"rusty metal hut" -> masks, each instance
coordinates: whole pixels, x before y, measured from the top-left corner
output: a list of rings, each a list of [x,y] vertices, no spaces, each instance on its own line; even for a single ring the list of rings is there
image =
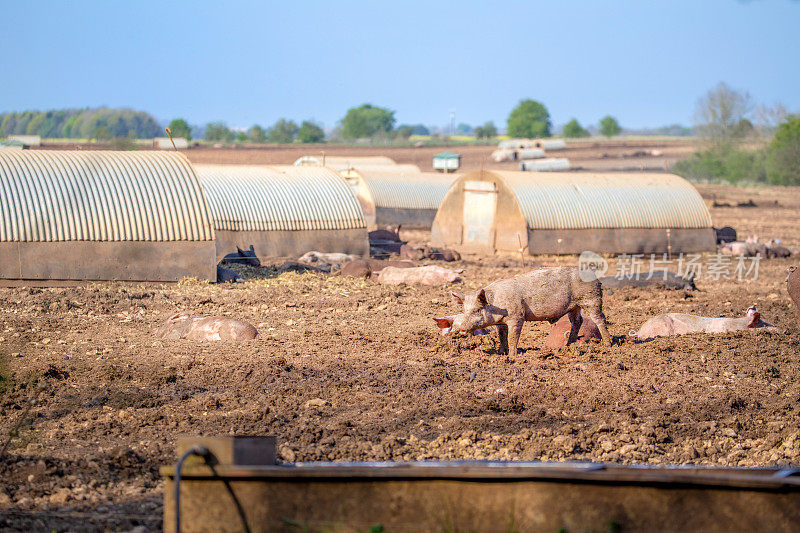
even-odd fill
[[[408,229],[430,229],[439,206],[454,181],[458,178],[459,174],[444,174],[436,172],[400,172],[378,169],[363,169],[359,168],[340,171],[341,176],[347,181],[361,206],[369,230],[392,225],[400,225]]]
[[[530,254],[579,253],[588,250],[600,253],[674,253],[715,250],[715,235],[708,210],[695,188],[682,178],[671,174],[547,173],[479,170],[462,175],[452,186],[443,200],[433,223],[431,239],[434,244],[454,246],[465,251],[515,251],[527,247]]]
[[[96,151],[21,151],[1,150],[0,155],[0,278],[30,280],[108,280],[175,281],[187,276],[215,280],[214,233],[205,198],[194,171],[184,155],[172,153]]]
[[[364,255],[369,253],[366,225],[358,203],[346,184],[337,173],[327,168],[312,166],[286,166],[196,165],[197,174],[206,194],[215,229],[218,260],[228,253],[253,245],[259,257],[299,256],[309,251],[336,252]]]

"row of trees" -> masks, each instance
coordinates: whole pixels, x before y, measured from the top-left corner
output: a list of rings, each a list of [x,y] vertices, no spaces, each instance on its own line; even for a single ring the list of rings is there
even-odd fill
[[[145,112],[128,109],[94,108],[60,110],[12,112],[0,114],[0,137],[16,134],[39,135],[45,138],[92,138],[103,140],[126,137],[143,138],[154,137],[159,133],[160,127],[154,118]]]
[[[548,110],[542,103],[534,100],[527,99],[521,101],[511,112],[507,121],[507,127],[508,135],[512,137],[529,138],[550,137],[552,126]],[[600,119],[599,130],[601,134],[607,137],[612,137],[619,134],[622,130],[617,120],[609,115]],[[589,131],[580,125],[576,118],[572,118],[564,127],[562,133],[564,137],[573,138],[586,137],[590,136]]]
[[[755,106],[749,94],[734,89],[724,83],[720,83],[698,100],[695,113],[696,128],[705,142],[705,147],[688,158],[680,161],[673,168],[674,172],[689,179],[714,181],[721,180],[732,182],[764,182],[782,185],[800,185],[800,115],[790,115],[784,106],[777,104],[770,106]]]

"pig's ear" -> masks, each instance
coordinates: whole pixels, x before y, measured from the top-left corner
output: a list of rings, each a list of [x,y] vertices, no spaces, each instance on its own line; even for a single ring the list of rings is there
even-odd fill
[[[437,317],[433,319],[435,320],[438,327],[442,329],[446,329],[451,327],[453,322],[453,318],[451,317]]]
[[[254,245],[251,244],[249,248],[250,252],[255,253],[254,250]]]
[[[760,313],[757,311],[756,306],[752,306],[747,310],[747,314],[751,319],[747,326],[749,328],[753,328],[757,326],[760,321]]]
[[[179,312],[175,314],[168,318],[168,322],[175,322],[181,320],[185,320],[189,318],[188,314],[184,312]]]
[[[451,295],[454,300],[459,304],[463,304],[464,299],[463,295],[459,294],[455,292],[451,291]]]
[[[240,248],[237,245],[237,251],[239,255],[244,255],[244,251]]]
[[[482,289],[478,292],[477,296],[477,300],[482,304],[485,305],[488,303],[486,297],[485,291],[486,290]]]

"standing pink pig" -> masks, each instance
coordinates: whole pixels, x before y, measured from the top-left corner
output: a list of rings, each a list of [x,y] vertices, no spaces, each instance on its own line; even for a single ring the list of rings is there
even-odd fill
[[[568,343],[577,340],[580,324],[580,315],[582,311],[597,325],[604,343],[608,345],[611,341],[602,309],[602,286],[598,280],[582,281],[577,267],[551,267],[539,269],[507,279],[496,281],[474,293],[466,295],[451,293],[456,300],[463,305],[463,313],[455,316],[450,325],[452,331],[470,332],[493,325],[497,326],[502,353],[509,353],[512,357],[517,355],[519,338],[525,321],[547,321],[553,324],[565,315],[569,316],[571,326]],[[444,328],[449,321],[436,319],[439,326]]]

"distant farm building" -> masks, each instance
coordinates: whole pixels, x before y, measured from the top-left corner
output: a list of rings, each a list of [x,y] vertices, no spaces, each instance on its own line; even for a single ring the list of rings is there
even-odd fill
[[[218,261],[228,253],[254,245],[256,253],[261,257],[298,256],[312,250],[363,255],[369,253],[366,225],[360,206],[344,180],[335,172],[327,168],[311,166],[285,166],[281,167],[222,165],[196,165],[197,173],[207,198],[216,233],[216,256]]]
[[[522,160],[519,164],[519,170],[524,171],[548,172],[559,171],[566,171],[570,169],[570,164],[568,159],[564,158],[547,158],[543,159]]]
[[[453,184],[441,204],[432,227],[432,242],[437,245],[453,245],[465,251],[485,252],[498,251],[516,251],[525,247],[533,254],[578,253],[588,250],[600,253],[673,253],[715,250],[715,235],[708,210],[698,192],[685,179],[669,174],[622,174],[538,173],[481,170],[464,174]]]
[[[167,137],[157,137],[153,139],[153,148],[157,149],[166,150],[171,150],[176,149],[180,150],[189,148],[189,142],[186,138],[180,137],[173,137],[172,141]],[[173,148],[173,140],[175,145]]]
[[[20,143],[26,147],[37,147],[41,146],[41,137],[38,135],[19,135],[11,134],[13,135],[8,135],[7,140],[10,141],[15,141]]]
[[[0,150],[0,278],[31,280],[107,280],[176,281],[188,276],[209,280],[215,279],[215,262],[214,233],[205,198],[193,168],[184,155],[171,153],[95,151],[24,151]]]
[[[546,151],[552,151],[563,150],[567,148],[565,140],[561,139],[539,139],[535,140],[533,146],[544,149]]]
[[[293,163],[294,166],[323,166],[338,171],[342,171],[350,169],[385,170],[387,171],[398,172],[418,173],[422,171],[417,165],[409,164],[398,164],[389,157],[381,156],[350,157],[348,156],[323,156],[304,156],[300,158]]]
[[[461,155],[450,151],[446,151],[433,156],[433,168],[436,170],[447,173],[452,173],[459,169],[461,165]]]
[[[458,174],[391,172],[380,170],[351,169],[340,172],[347,181],[361,206],[369,230],[399,224],[408,229],[430,229],[438,208],[453,182],[458,178]]]

